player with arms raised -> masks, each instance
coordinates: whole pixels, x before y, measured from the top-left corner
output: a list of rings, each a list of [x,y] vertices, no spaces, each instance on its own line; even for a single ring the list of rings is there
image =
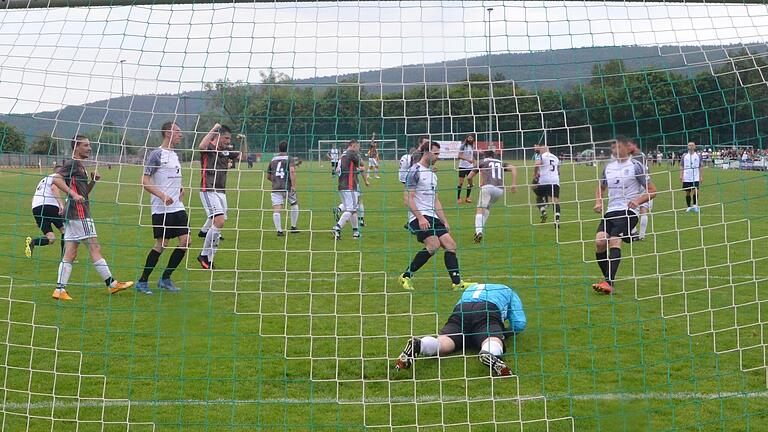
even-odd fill
[[[561,208],[559,199],[560,191],[560,185],[559,168],[560,162],[559,158],[550,152],[547,145],[541,145],[537,144],[534,149],[538,156],[536,159],[534,170],[534,192],[536,195],[537,204],[541,215],[540,222],[544,224],[547,220],[547,204],[550,196],[552,200],[555,214],[555,227],[559,229]]]
[[[686,194],[686,199],[687,207],[686,212],[699,212],[698,199],[699,187],[702,180],[702,162],[701,155],[696,150],[696,144],[693,142],[688,142],[688,152],[682,156],[680,163],[681,171],[679,176]]]
[[[181,290],[172,282],[171,275],[182,261],[190,244],[188,216],[183,201],[184,190],[182,183],[181,165],[174,148],[180,142],[182,135],[180,128],[173,122],[167,122],[161,126],[162,145],[147,154],[142,180],[142,186],[151,196],[151,207],[154,244],[147,257],[143,271],[136,285],[136,290],[141,293],[152,295],[148,285],[148,280],[170,239],[177,238],[178,244],[171,254],[166,268],[157,284],[159,289],[174,292]]]
[[[518,189],[516,185],[517,179],[517,172],[515,167],[497,159],[494,150],[487,150],[482,153],[483,158],[479,163],[478,168],[474,170],[467,176],[467,180],[471,180],[476,175],[480,174],[480,193],[478,201],[475,219],[475,235],[474,239],[475,243],[481,243],[483,238],[483,229],[489,216],[491,206],[503,196],[504,192],[504,176],[505,172],[509,172],[512,178],[511,180],[510,191],[514,192]]]
[[[46,246],[55,242],[56,238],[52,228],[54,226],[58,229],[63,236],[63,221],[62,217],[65,205],[60,195],[59,189],[55,186],[54,182],[56,175],[55,173],[45,177],[39,181],[32,199],[32,214],[35,220],[35,223],[45,236],[36,238],[26,237],[25,242],[25,256],[31,259],[34,248],[41,246]],[[61,246],[61,253],[63,256],[65,243],[62,237]]]
[[[288,142],[284,140],[279,143],[278,148],[279,153],[270,161],[267,172],[267,178],[272,182],[272,190],[271,195],[273,210],[273,220],[277,233],[278,238],[284,236],[281,220],[281,213],[283,205],[287,201],[291,207],[291,233],[298,233],[297,223],[299,215],[299,208],[296,193],[296,172],[293,159],[287,155]]]
[[[424,151],[419,161],[410,168],[407,177],[406,186],[408,193],[407,205],[409,209],[409,229],[425,247],[417,253],[406,271],[399,277],[399,281],[405,290],[414,290],[411,279],[414,273],[430,260],[441,246],[445,251],[444,256],[445,266],[451,278],[453,289],[461,289],[466,287],[467,283],[461,280],[458,259],[456,253],[456,244],[449,232],[449,226],[441,203],[437,195],[437,177],[432,168],[439,156],[441,146],[435,142],[430,142],[428,150]]]
[[[412,337],[408,342],[396,362],[395,367],[399,370],[410,368],[416,357],[430,357],[447,355],[467,348],[479,350],[479,361],[490,368],[491,372],[498,376],[509,376],[513,373],[501,358],[505,351],[505,335],[521,333],[526,328],[527,322],[522,303],[516,292],[506,285],[496,284],[470,284],[463,292],[451,315],[437,336]],[[505,326],[505,321],[509,321],[509,326]]]
[[[203,269],[213,269],[213,262],[221,239],[221,232],[227,218],[228,207],[226,195],[226,184],[228,171],[235,161],[239,161],[242,154],[247,153],[247,149],[244,135],[239,135],[241,142],[240,152],[230,151],[231,143],[231,128],[216,123],[201,141],[198,147],[200,151],[201,163],[201,185],[200,198],[207,215],[207,220],[198,236],[205,236],[203,248],[197,259]]]
[[[458,155],[459,161],[459,166],[457,192],[457,203],[462,204],[461,194],[463,185],[465,179],[472,171],[474,167],[475,137],[473,134],[468,134],[460,146]],[[472,203],[471,194],[473,186],[473,180],[469,179],[467,180],[466,199],[466,203]]]
[[[628,138],[618,137],[612,145],[612,152],[615,158],[605,166],[602,177],[596,191],[596,204],[593,211],[603,214],[603,198],[607,191],[608,207],[599,224],[596,235],[596,260],[605,279],[601,282],[591,285],[595,291],[606,294],[613,293],[616,274],[620,263],[622,240],[628,239],[638,220],[638,208],[644,203],[655,197],[656,189],[642,163],[630,156],[629,151]]]
[[[89,196],[100,176],[95,170],[89,176],[82,161],[89,158],[91,153],[91,145],[89,139],[83,135],[76,135],[71,142],[72,152],[72,158],[64,162],[55,175],[53,182],[57,188],[68,196],[67,204],[64,213],[65,220],[64,229],[65,250],[61,261],[59,265],[57,286],[52,295],[55,300],[72,300],[66,289],[72,270],[72,264],[77,257],[78,247],[82,241],[87,245],[95,268],[105,283],[111,294],[124,290],[132,286],[133,282],[119,282],[114,279],[106,261],[102,256],[93,219],[91,218]]]

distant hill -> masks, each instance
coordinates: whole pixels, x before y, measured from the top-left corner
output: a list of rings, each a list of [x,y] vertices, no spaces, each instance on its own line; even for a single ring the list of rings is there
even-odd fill
[[[593,65],[615,59],[623,60],[629,70],[679,68],[681,73],[692,74],[709,69],[705,61],[718,62],[727,58],[726,49],[735,49],[744,47],[689,47],[675,46],[653,47],[622,46],[572,49],[515,54],[501,54],[490,56],[493,74],[500,73],[516,82],[520,87],[532,90],[539,88],[556,88],[563,89],[586,82],[591,78]],[[139,95],[114,98],[78,106],[69,106],[58,111],[21,115],[0,115],[0,120],[14,125],[27,135],[30,143],[39,133],[51,133],[56,136],[71,136],[78,132],[93,130],[107,121],[119,126],[126,125],[131,129],[129,136],[135,142],[144,142],[147,134],[141,131],[151,125],[155,126],[176,113],[185,129],[194,127],[198,114],[206,111],[206,101],[210,96],[205,92],[190,92],[176,95]],[[480,56],[458,60],[422,65],[411,65],[364,72],[352,75],[330,76],[296,80],[295,85],[326,85],[357,77],[368,90],[377,93],[402,92],[404,88],[425,83],[440,83],[466,80],[471,73],[488,74],[488,57]],[[751,53],[767,52],[765,44],[748,47]]]

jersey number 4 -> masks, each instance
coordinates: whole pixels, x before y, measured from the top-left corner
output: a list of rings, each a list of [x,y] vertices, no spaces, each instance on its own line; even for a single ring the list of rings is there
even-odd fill
[[[282,162],[278,162],[278,163],[275,169],[275,176],[282,179],[285,177],[285,171],[282,166]]]

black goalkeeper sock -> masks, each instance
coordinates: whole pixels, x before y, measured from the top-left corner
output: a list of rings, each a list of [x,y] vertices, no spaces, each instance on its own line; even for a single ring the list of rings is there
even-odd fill
[[[471,194],[472,190],[472,186],[468,186],[466,190],[466,198],[469,198]]]
[[[457,199],[461,199],[461,195],[462,187],[460,184],[458,187],[457,185]]]
[[[404,277],[412,277],[412,274],[419,270],[423,265],[427,263],[432,256],[426,249],[421,249],[414,257],[409,267],[403,274]]]
[[[156,249],[151,249],[146,259],[144,269],[139,279],[139,282],[147,282],[150,275],[154,269],[156,265],[161,254],[162,253],[155,250]]]
[[[597,262],[606,281],[609,277],[608,258],[607,250],[602,252],[596,252],[595,257],[596,255]]]
[[[182,261],[186,253],[186,249],[176,248],[172,253],[169,259],[167,267],[164,272],[162,276],[163,279],[169,279],[174,271]]]
[[[691,197],[690,195],[686,195],[686,199],[687,207],[691,207]]]
[[[51,242],[47,237],[39,237],[32,240],[32,245],[35,247],[42,246],[46,246],[52,243]]]
[[[445,266],[448,272],[453,284],[459,284],[461,281],[458,259],[455,252],[446,251],[444,254],[444,260]]]
[[[610,248],[609,261],[608,259],[609,273],[609,277],[608,281],[612,286],[615,280],[616,275],[621,259],[621,248]]]

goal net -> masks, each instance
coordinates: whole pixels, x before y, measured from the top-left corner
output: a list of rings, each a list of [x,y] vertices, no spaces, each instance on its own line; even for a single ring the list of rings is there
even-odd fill
[[[317,2],[35,2],[5,1],[0,12],[0,171],[2,266],[0,270],[0,429],[11,431],[222,431],[235,430],[508,431],[763,430],[768,412],[767,371],[768,241],[766,172],[754,169],[765,156],[768,7],[750,2]],[[523,332],[505,334],[503,356],[479,356],[481,348],[497,353],[497,331],[481,320],[502,321],[491,298],[475,329],[469,317],[452,314],[463,293],[452,290],[456,280],[509,286],[521,299],[528,324]],[[628,161],[622,135],[647,154],[681,148],[693,140],[700,148],[749,150],[750,163],[709,164],[683,184],[678,165],[651,164],[647,173]],[[409,218],[398,159],[423,137],[442,146],[419,171],[421,213],[435,212],[432,237]],[[374,132],[381,153],[380,169],[366,180],[331,176],[325,154],[357,137],[364,159]],[[602,221],[603,212],[626,210],[620,200],[632,186],[656,190],[653,204],[624,226]],[[455,147],[470,133],[500,158],[483,171],[458,170]],[[432,341],[452,316],[464,319],[466,339],[440,339],[441,356]],[[424,339],[409,369],[394,366],[412,337]],[[489,285],[469,285],[464,301],[489,295]],[[598,231],[624,238],[599,251]],[[597,294],[591,287],[607,276],[614,295]],[[402,275],[408,269],[414,290],[404,289]],[[601,185],[605,186],[603,208],[595,204]]]

